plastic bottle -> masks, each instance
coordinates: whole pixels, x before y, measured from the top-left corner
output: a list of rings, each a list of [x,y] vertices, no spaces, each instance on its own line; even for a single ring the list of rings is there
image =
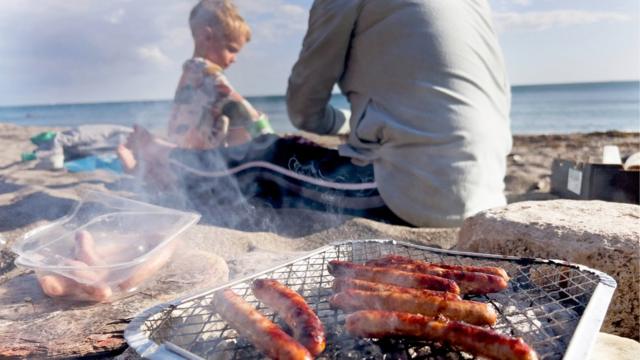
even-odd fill
[[[52,170],[60,170],[64,168],[64,155],[62,147],[56,147],[51,150],[43,150],[24,153],[21,154],[21,160],[24,162],[38,160],[37,167],[41,169]]]

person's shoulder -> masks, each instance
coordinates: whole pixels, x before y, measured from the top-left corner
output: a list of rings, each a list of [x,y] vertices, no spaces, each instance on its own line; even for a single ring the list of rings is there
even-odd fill
[[[190,73],[200,73],[207,76],[213,76],[215,77],[223,75],[223,69],[218,65],[203,58],[193,58],[186,60],[183,66],[183,71]]]
[[[223,76],[223,69],[219,66],[216,64],[209,62],[205,65],[204,71],[206,74],[214,76]]]

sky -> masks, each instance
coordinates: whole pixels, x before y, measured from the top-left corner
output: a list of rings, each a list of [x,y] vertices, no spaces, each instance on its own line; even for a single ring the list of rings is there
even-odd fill
[[[193,47],[188,25],[188,13],[197,0],[0,0],[0,105],[67,103],[172,99],[181,70],[182,63],[192,55]],[[505,57],[511,81],[513,85],[640,79],[640,2],[636,0],[489,0],[493,10],[493,19]],[[299,53],[312,0],[235,0],[241,12],[253,29],[253,38],[239,55],[236,63],[227,72],[230,81],[240,93],[246,96],[284,94],[289,73]]]

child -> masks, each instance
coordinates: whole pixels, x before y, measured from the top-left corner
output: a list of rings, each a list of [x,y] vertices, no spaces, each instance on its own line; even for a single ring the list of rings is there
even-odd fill
[[[251,33],[249,27],[230,0],[201,0],[191,11],[189,21],[195,47],[193,58],[186,61],[183,67],[183,72],[175,95],[173,111],[169,123],[168,132],[169,140],[179,147],[194,149],[210,149],[223,145],[236,145],[249,141],[253,136],[273,132],[265,115],[258,112],[232,88],[223,73],[235,60],[236,55],[250,39]]]

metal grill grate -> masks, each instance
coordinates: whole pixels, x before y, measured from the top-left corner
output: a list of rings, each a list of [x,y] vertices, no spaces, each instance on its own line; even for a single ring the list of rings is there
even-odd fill
[[[227,285],[269,318],[285,329],[286,325],[254,297],[250,289],[252,280],[256,278],[274,278],[303,295],[322,321],[327,335],[327,350],[317,359],[469,359],[473,357],[449,347],[423,341],[393,340],[369,340],[352,338],[345,333],[343,328],[345,316],[341,311],[331,309],[327,300],[332,294],[333,277],[326,271],[329,260],[343,260],[362,262],[389,254],[397,254],[428,261],[462,265],[498,266],[504,268],[512,278],[509,289],[503,292],[465,298],[492,304],[499,314],[495,330],[501,333],[522,338],[537,351],[541,359],[562,359],[572,340],[590,342],[597,332],[616,283],[608,276],[586,268],[555,261],[522,259],[447,251],[382,240],[368,240],[327,246],[298,260],[279,267]],[[219,318],[212,304],[213,294],[219,288],[200,295],[157,306],[138,316],[127,329],[125,335],[131,346],[143,355],[154,358],[169,354],[168,350],[183,357],[211,359],[259,359],[263,358],[251,345]],[[597,288],[606,289],[596,295],[603,298],[587,309]],[[581,322],[594,325],[581,330],[579,335],[576,329]]]

